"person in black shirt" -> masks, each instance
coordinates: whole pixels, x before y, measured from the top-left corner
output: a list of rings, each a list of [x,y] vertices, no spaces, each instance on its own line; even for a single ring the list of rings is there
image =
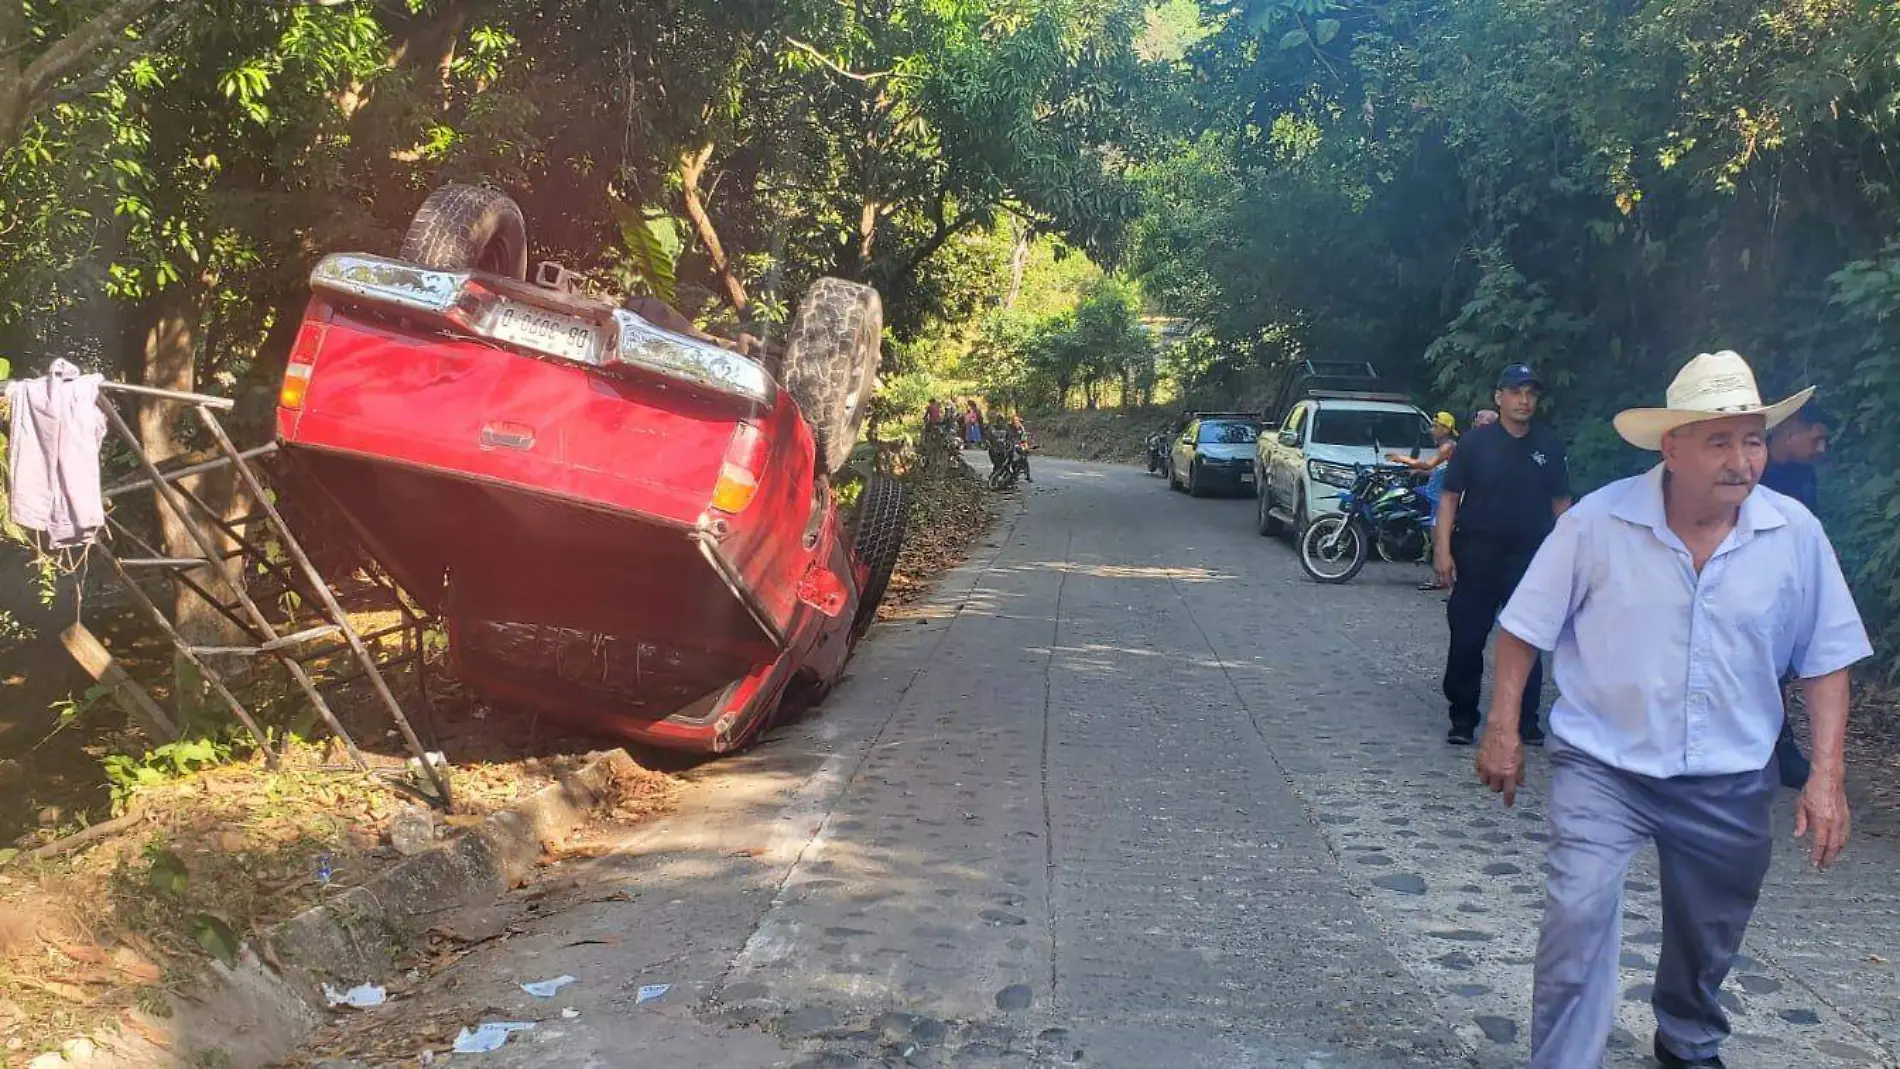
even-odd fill
[[[1772,432],[1769,442],[1768,461],[1760,476],[1760,484],[1796,499],[1818,515],[1818,482],[1814,463],[1828,451],[1832,421],[1816,402],[1811,401]]]
[[[1533,370],[1521,364],[1505,368],[1496,383],[1497,422],[1473,429],[1462,442],[1448,465],[1434,532],[1434,564],[1440,584],[1452,590],[1447,605],[1450,639],[1443,682],[1451,723],[1446,741],[1455,745],[1471,745],[1478,725],[1485,648],[1496,617],[1509,599],[1545,536],[1572,500],[1562,438],[1533,421],[1543,388]],[[1541,666],[1534,665],[1525,686],[1519,726],[1520,738],[1529,746],[1545,741],[1537,716],[1541,698]]]
[[[1771,432],[1768,448],[1768,462],[1761,473],[1759,484],[1793,498],[1818,515],[1818,482],[1814,465],[1828,450],[1832,419],[1816,402],[1811,401]],[[1775,754],[1782,783],[1793,790],[1802,790],[1811,774],[1811,764],[1796,742],[1791,724],[1785,717]]]

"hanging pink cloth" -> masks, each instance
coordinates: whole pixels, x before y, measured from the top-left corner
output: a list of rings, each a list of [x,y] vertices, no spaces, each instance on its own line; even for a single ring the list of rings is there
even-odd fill
[[[5,392],[11,408],[9,451],[10,513],[14,525],[44,534],[55,549],[88,545],[105,522],[100,469],[100,448],[107,430],[105,417],[97,405],[103,376],[85,373],[68,361],[59,358],[42,378],[7,382]]]

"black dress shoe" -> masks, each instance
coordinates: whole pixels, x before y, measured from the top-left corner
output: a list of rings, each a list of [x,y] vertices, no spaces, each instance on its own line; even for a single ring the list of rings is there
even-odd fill
[[[1547,736],[1540,728],[1533,728],[1520,732],[1520,740],[1525,746],[1542,748],[1545,744]]]
[[[1665,1047],[1659,1035],[1654,1038],[1653,1050],[1656,1061],[1665,1069],[1726,1069],[1725,1064],[1718,1056],[1695,1059],[1686,1059],[1676,1055]]]
[[[1453,725],[1447,733],[1446,740],[1448,744],[1456,746],[1471,746],[1475,740],[1475,726]]]

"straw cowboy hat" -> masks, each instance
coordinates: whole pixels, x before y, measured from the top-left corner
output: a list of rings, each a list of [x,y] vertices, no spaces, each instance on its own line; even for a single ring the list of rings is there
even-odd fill
[[[1634,408],[1617,413],[1613,425],[1624,440],[1637,448],[1658,451],[1666,434],[1687,424],[1745,414],[1762,414],[1771,430],[1805,405],[1816,391],[1811,386],[1773,405],[1763,405],[1754,374],[1744,358],[1732,350],[1697,355],[1680,371],[1667,389],[1664,408]]]

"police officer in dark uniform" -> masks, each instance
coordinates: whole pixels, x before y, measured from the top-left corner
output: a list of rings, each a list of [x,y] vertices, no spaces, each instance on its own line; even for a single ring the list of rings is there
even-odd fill
[[[1496,383],[1497,422],[1473,429],[1461,443],[1447,468],[1434,534],[1434,565],[1441,585],[1451,589],[1448,607],[1450,638],[1443,684],[1452,723],[1446,741],[1455,745],[1471,745],[1479,722],[1485,647],[1496,617],[1512,594],[1545,536],[1572,501],[1563,442],[1555,433],[1533,422],[1543,387],[1532,369],[1520,364],[1505,368]],[[1524,691],[1519,731],[1526,745],[1541,745],[1545,738],[1536,718],[1541,700],[1542,664],[1534,664]]]

